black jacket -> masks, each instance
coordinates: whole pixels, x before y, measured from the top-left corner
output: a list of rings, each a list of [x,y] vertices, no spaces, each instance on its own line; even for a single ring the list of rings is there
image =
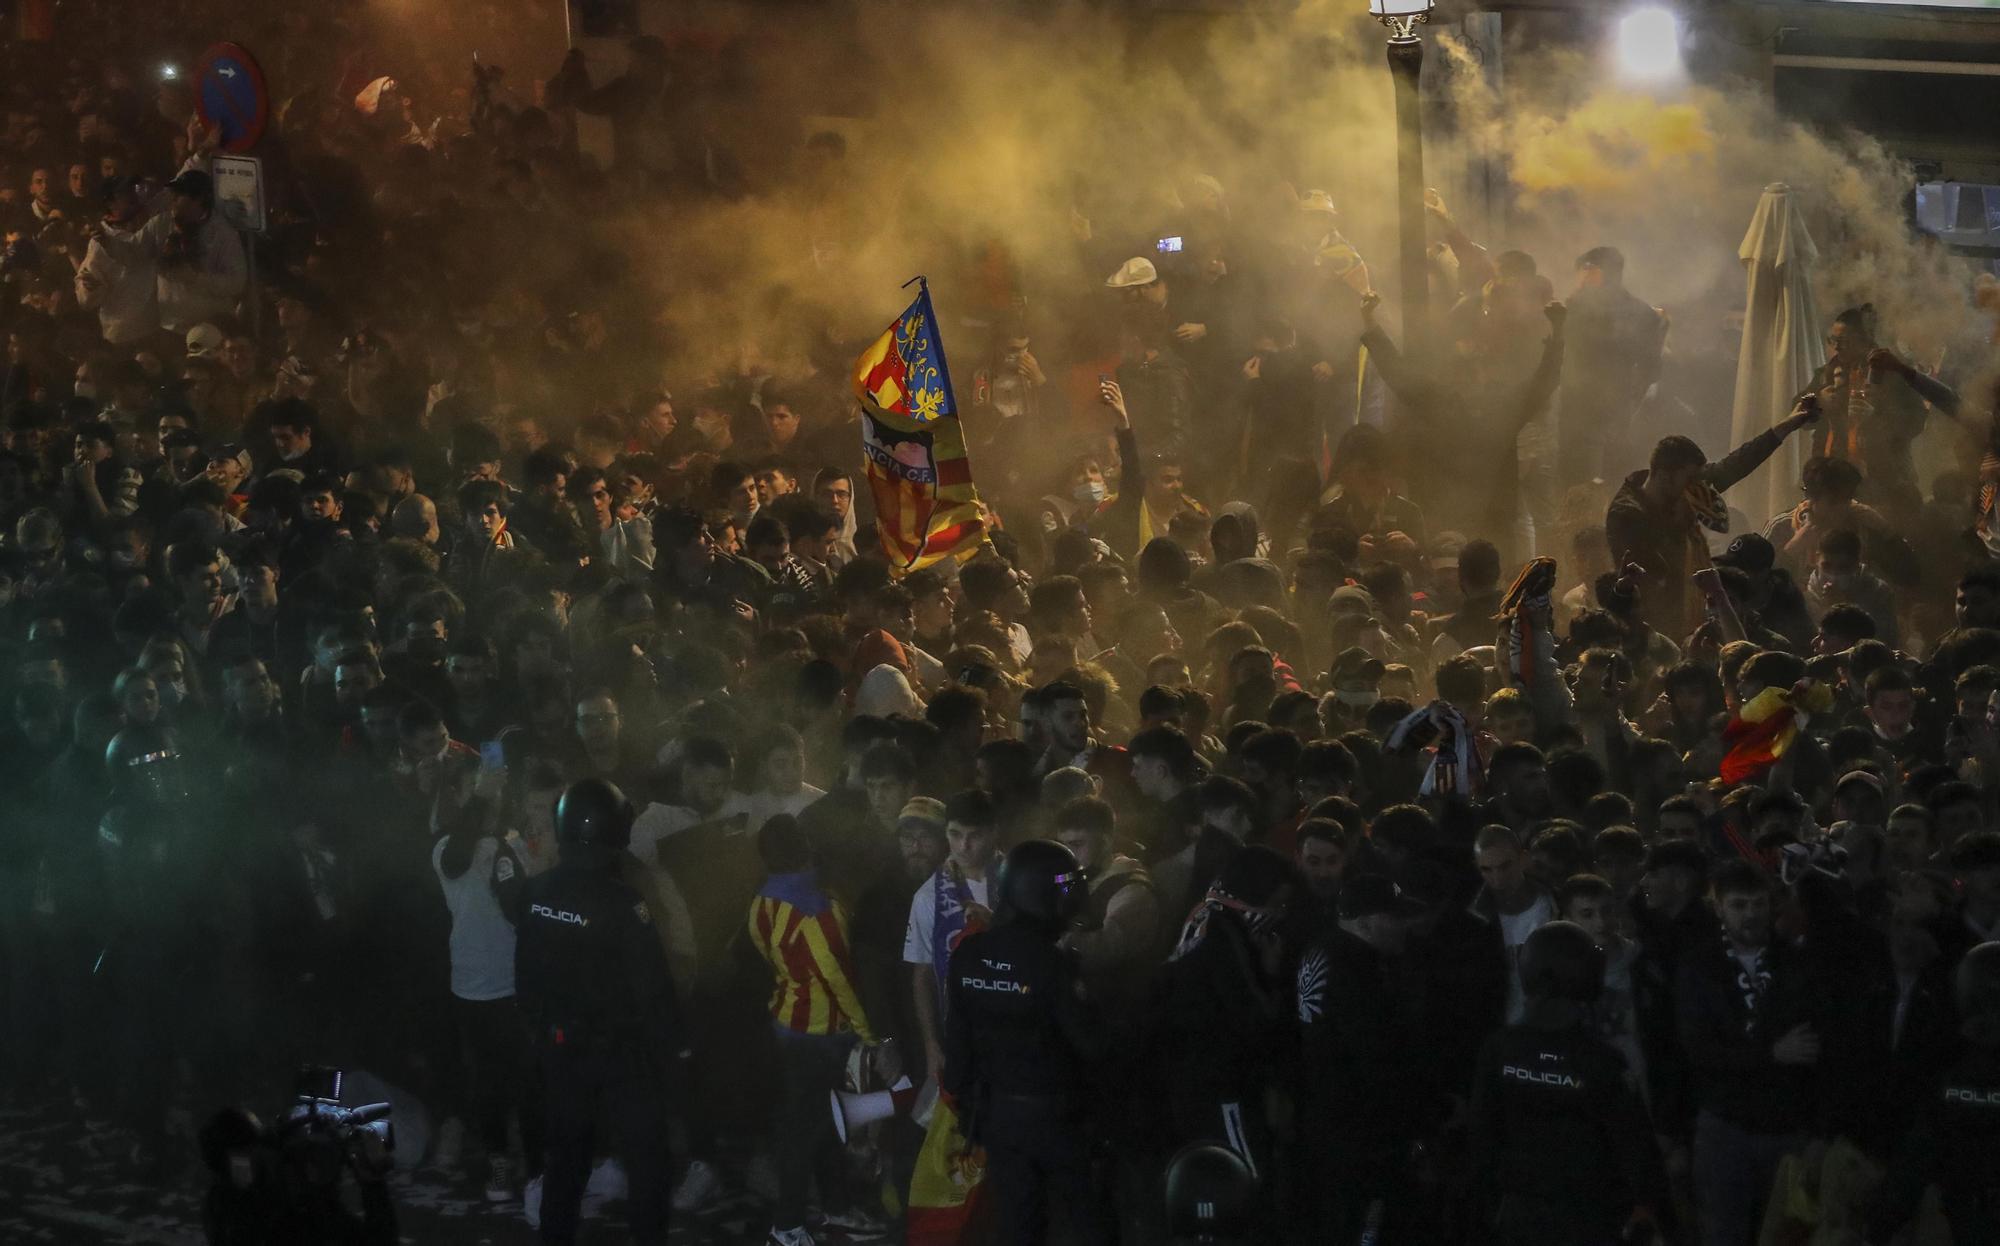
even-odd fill
[[[1933,1085],[1881,1188],[1869,1224],[1869,1241],[1886,1243],[1915,1213],[1927,1187],[1934,1182],[1940,1187],[1944,1213],[1957,1243],[2000,1242],[2000,1051],[1982,1046],[1971,1049]]]
[[[1691,1136],[1696,1108],[1689,1057],[1678,1038],[1677,984],[1681,962],[1709,952],[1721,937],[1714,911],[1700,899],[1690,902],[1676,917],[1668,918],[1645,905],[1642,895],[1635,894],[1631,903],[1643,963],[1658,983],[1653,998],[1642,1007],[1641,1024],[1646,1033],[1647,1077],[1657,1131],[1680,1139]]]
[[[1627,476],[1606,510],[1605,525],[1614,564],[1636,563],[1643,572],[1641,587],[1648,622],[1671,638],[1684,637],[1700,619],[1699,595],[1689,578],[1697,568],[1694,553],[1699,537],[1681,499],[1677,498],[1664,511],[1652,505],[1643,490],[1649,473],[1644,468]],[[1701,481],[1720,492],[1729,489],[1763,464],[1781,445],[1785,436],[1775,427],[1750,438],[1720,460],[1709,463],[1701,471]]]
[[[1336,1150],[1359,1157],[1382,1157],[1404,1153],[1432,1122],[1437,1101],[1423,1056],[1427,1046],[1416,1008],[1400,967],[1353,934],[1337,929],[1306,953],[1297,975],[1297,1001],[1301,1038],[1302,1094],[1300,1106],[1302,1132],[1324,1135]]]
[[[1204,937],[1190,951],[1165,965],[1154,987],[1151,1027],[1163,1065],[1164,1085],[1183,1103],[1240,1101],[1261,1095],[1286,1052],[1291,1016],[1289,991],[1265,979],[1255,946],[1239,922],[1227,913],[1212,914]]]
[[[1519,1194],[1538,1199],[1618,1211],[1644,1206],[1658,1210],[1667,1207],[1665,1174],[1644,1108],[1629,1084],[1627,1066],[1617,1052],[1578,1023],[1560,1027],[1510,1026],[1491,1036],[1482,1048],[1471,1096],[1469,1142],[1476,1181],[1486,1195]]]
[[[539,1043],[589,1056],[635,1065],[655,1065],[680,1049],[684,1032],[664,950],[652,923],[656,920],[639,893],[618,879],[609,866],[567,847],[564,861],[529,881],[516,944],[516,995]]]
[[[1081,1110],[1092,1064],[1100,1054],[1103,1030],[1097,1014],[1076,988],[1076,968],[1050,937],[1022,925],[1010,924],[968,935],[952,954],[948,970],[944,1069],[940,1087],[970,1108],[976,1121],[981,1102],[995,1095],[1053,1099]]]
[[[1445,1092],[1459,1094],[1467,1084],[1477,1055],[1486,1037],[1505,1024],[1514,967],[1491,897],[1481,888],[1467,905],[1446,907],[1429,939],[1414,946],[1412,953],[1422,985],[1425,1033],[1436,1036],[1425,1044],[1431,1055],[1433,1084]]]
[[[1864,901],[1846,885],[1809,872],[1794,887],[1806,917],[1805,951],[1812,977],[1816,1019],[1823,1045],[1815,1071],[1822,1093],[1823,1130],[1845,1136],[1879,1154],[1894,1144],[1909,1125],[1912,1109],[1956,1054],[1956,1020],[1949,977],[1938,963],[1914,979],[1905,1001],[1888,943],[1877,923],[1864,916]]]
[[[1774,1057],[1773,1045],[1799,1024],[1815,1023],[1812,983],[1801,955],[1775,938],[1766,949],[1759,969],[1769,980],[1759,991],[1726,943],[1719,941],[1706,952],[1691,952],[1679,967],[1676,983],[1677,1029],[1693,1070],[1697,1105],[1739,1127],[1757,1133],[1782,1134],[1804,1129],[1815,1120],[1817,1105],[1815,1072],[1810,1066],[1780,1065]]]

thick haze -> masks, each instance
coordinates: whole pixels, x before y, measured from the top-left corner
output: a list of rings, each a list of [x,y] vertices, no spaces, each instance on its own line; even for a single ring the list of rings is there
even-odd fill
[[[1380,28],[1350,5],[1311,1],[1292,14],[1258,18],[1158,17],[1141,33],[1102,12],[1063,8],[1034,15],[873,5],[808,12],[788,7],[706,82],[703,124],[740,158],[751,194],[736,203],[662,209],[615,226],[673,342],[669,375],[705,375],[752,346],[785,371],[801,365],[809,333],[828,322],[841,340],[870,336],[907,298],[897,287],[919,271],[930,276],[958,358],[982,345],[952,324],[993,319],[985,305],[1000,242],[1030,300],[1026,315],[1044,344],[1070,327],[1050,314],[1051,293],[1095,286],[1105,273],[1082,270],[1076,232],[1085,218],[1097,237],[1143,246],[1199,174],[1226,188],[1234,234],[1258,240],[1289,221],[1294,191],[1327,189],[1381,290],[1394,302],[1394,122]],[[1443,191],[1476,241],[1528,250],[1564,296],[1576,253],[1603,242],[1627,252],[1629,287],[1673,314],[1671,348],[1713,350],[1730,338],[1724,317],[1742,303],[1743,275],[1735,254],[1764,184],[1784,180],[1798,192],[1822,260],[1817,280],[1823,313],[1872,299],[1888,334],[1928,363],[1948,346],[1961,377],[1985,339],[1970,315],[1970,269],[1912,240],[1903,221],[1908,172],[1871,140],[1811,133],[1778,117],[1761,87],[1632,89],[1614,80],[1604,55],[1506,48],[1504,95],[1490,92],[1450,26],[1427,29],[1427,182]],[[1461,192],[1470,157],[1496,153],[1513,192],[1504,220],[1484,221]],[[802,188],[807,135],[835,128],[849,140],[845,168]],[[531,64],[517,42],[509,82],[520,90],[553,72],[560,47]],[[462,43],[478,22],[438,23]],[[754,13],[714,19],[749,32]]]

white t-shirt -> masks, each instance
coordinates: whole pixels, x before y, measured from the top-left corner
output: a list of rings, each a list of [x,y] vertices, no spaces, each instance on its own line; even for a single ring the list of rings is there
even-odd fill
[[[1534,931],[1554,918],[1554,910],[1551,898],[1544,893],[1519,914],[1498,914],[1509,965],[1507,1025],[1520,1024],[1525,1012],[1525,997],[1519,973],[1519,949]]]
[[[477,841],[469,868],[456,878],[446,878],[440,864],[448,840],[440,837],[431,856],[452,920],[449,944],[451,964],[450,984],[453,996],[474,1002],[506,998],[514,994],[515,929],[503,913],[493,891],[493,883],[511,880],[516,868],[511,857],[500,854],[498,841],[488,836]]]
[[[916,965],[930,965],[934,964],[932,943],[936,917],[935,874],[922,883],[913,896],[903,951],[904,963]],[[974,903],[989,907],[989,877],[966,881],[966,889]]]

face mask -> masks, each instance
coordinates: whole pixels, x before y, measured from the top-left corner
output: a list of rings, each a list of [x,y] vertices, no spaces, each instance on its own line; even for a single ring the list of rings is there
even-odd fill
[[[1100,479],[1088,481],[1079,484],[1072,490],[1075,501],[1092,504],[1101,503],[1107,495],[1106,483]]]
[[[159,698],[163,707],[170,708],[177,706],[186,698],[186,685],[184,681],[161,681],[158,685]]]
[[[1365,710],[1377,704],[1380,698],[1379,691],[1371,689],[1350,690],[1346,689],[1335,689],[1335,696],[1339,703],[1349,708]]]

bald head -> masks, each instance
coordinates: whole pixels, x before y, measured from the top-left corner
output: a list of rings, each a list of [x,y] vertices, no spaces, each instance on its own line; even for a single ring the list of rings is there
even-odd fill
[[[413,493],[396,504],[391,516],[391,536],[414,539],[427,545],[435,545],[440,536],[436,506],[426,495]]]

